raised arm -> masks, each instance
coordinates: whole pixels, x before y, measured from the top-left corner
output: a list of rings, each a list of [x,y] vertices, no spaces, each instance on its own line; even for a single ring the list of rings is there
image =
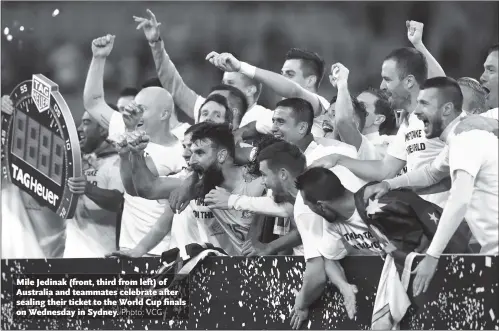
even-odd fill
[[[355,118],[352,100],[348,88],[348,82],[349,70],[339,62],[331,67],[331,83],[337,87],[338,91],[335,115],[334,121],[335,121],[334,129],[336,127],[342,141],[355,147],[357,151],[358,151],[362,143],[362,136],[354,119]]]
[[[106,104],[104,97],[104,89],[103,85],[105,62],[113,47],[115,36],[107,35],[107,36],[94,39],[92,43],[92,51],[93,55],[85,84],[83,98],[84,108],[89,112],[92,117],[96,119],[101,127],[108,129],[112,116],[115,111]]]
[[[163,199],[168,199],[171,192],[180,186],[184,182],[180,179],[171,177],[160,177],[155,175],[151,170],[147,163],[147,160],[144,153],[148,143],[149,143],[149,137],[145,135],[137,135],[129,142],[130,148],[130,158],[132,178],[133,185],[136,189],[137,195],[143,198],[152,200]]]
[[[428,68],[428,78],[446,76],[445,72],[438,62],[429,51],[425,46],[422,41],[423,30],[424,24],[416,21],[406,21],[407,33],[409,41],[413,44],[414,48],[421,52],[424,56],[427,62]]]
[[[133,183],[132,174],[132,168],[130,160],[130,151],[127,140],[128,134],[125,134],[116,145],[120,159],[120,174],[125,192],[132,196],[137,196],[137,193]]]
[[[232,54],[226,53],[219,54],[215,52],[211,52],[206,58],[211,63],[219,68],[219,69],[230,72],[239,72],[264,84],[274,90],[277,94],[286,98],[301,98],[311,103],[314,110],[314,115],[319,116],[323,111],[323,107],[319,100],[317,95],[305,89],[298,84],[280,74],[266,70],[254,67],[235,58]]]
[[[347,168],[356,176],[367,181],[381,181],[385,179],[392,178],[402,169],[405,164],[405,161],[398,159],[387,154],[382,160],[359,160],[344,155],[336,154],[330,154],[319,159],[313,162],[309,167],[323,167],[329,169],[337,165],[341,165]]]
[[[200,97],[196,93],[185,84],[183,80],[172,61],[170,59],[164,47],[164,43],[160,37],[160,27],[161,23],[158,23],[154,14],[148,9],[149,18],[143,18],[134,16],[135,21],[139,23],[137,29],[142,28],[151,48],[158,76],[163,87],[170,92],[174,100],[175,104],[179,106],[188,116],[195,120],[194,110],[197,98]]]

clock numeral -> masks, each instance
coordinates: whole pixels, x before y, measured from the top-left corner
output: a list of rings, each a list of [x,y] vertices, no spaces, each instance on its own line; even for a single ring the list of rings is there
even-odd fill
[[[66,209],[63,207],[59,215],[61,218],[65,218],[65,217],[67,213]]]
[[[69,152],[71,149],[71,144],[69,139],[67,140],[66,141],[66,148]]]
[[[25,84],[26,85],[22,85],[20,89],[21,89],[21,92],[22,94],[27,92],[27,85]]]

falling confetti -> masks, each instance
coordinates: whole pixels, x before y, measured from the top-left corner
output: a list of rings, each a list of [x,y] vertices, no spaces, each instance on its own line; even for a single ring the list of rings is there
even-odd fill
[[[4,34],[7,35],[9,35],[10,30],[7,26],[4,30]]]
[[[20,29],[20,31],[24,31],[24,26],[21,26]]]
[[[7,38],[8,41],[12,41],[13,38],[12,35],[8,35]]]
[[[59,13],[59,9],[55,9],[52,14],[52,17],[56,17]]]

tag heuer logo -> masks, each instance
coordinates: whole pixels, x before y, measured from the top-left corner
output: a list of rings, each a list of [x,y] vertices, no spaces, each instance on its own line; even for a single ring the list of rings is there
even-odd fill
[[[35,75],[33,75],[32,82],[32,88],[31,95],[34,102],[39,111],[39,112],[43,112],[49,109],[50,104],[51,86],[45,82]]]

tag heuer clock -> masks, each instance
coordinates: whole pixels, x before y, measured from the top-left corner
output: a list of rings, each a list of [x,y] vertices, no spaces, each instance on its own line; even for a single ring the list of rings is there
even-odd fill
[[[82,176],[81,155],[77,130],[69,108],[58,90],[58,85],[40,74],[33,75],[32,80],[24,81],[17,86],[10,95],[14,108],[12,116],[2,115],[2,175],[31,196],[41,205],[47,207],[63,218],[71,218],[74,214],[78,198],[71,193],[67,184],[68,178]]]

